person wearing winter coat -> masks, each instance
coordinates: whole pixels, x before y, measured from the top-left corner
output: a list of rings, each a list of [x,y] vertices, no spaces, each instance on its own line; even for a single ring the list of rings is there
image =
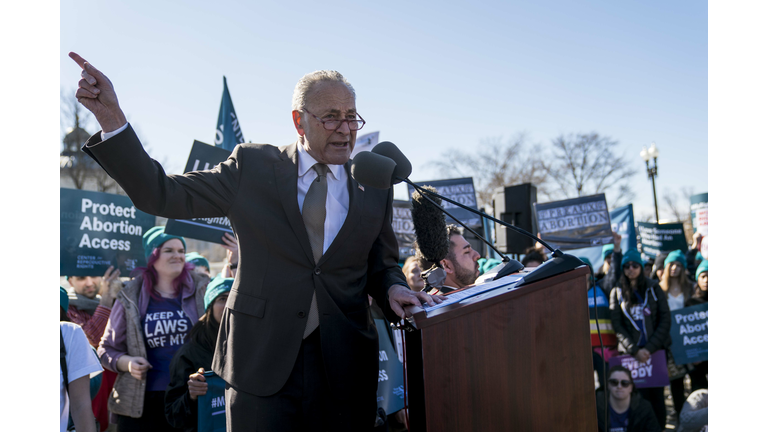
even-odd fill
[[[618,351],[631,355],[641,362],[646,362],[655,351],[668,347],[671,322],[671,315],[665,294],[657,283],[645,277],[643,273],[643,261],[640,253],[634,249],[630,249],[624,255],[622,261],[622,274],[615,287],[611,291],[610,300],[611,320],[618,342]],[[660,426],[666,424],[666,409],[664,403],[664,387],[638,389],[639,393],[651,403]]]
[[[598,424],[598,430],[602,432],[658,432],[662,430],[657,421],[650,403],[634,391],[634,383],[629,370],[622,366],[616,365],[609,370],[608,389],[609,393],[608,404],[608,419],[609,427],[605,428],[606,416],[606,408],[604,392],[598,392],[597,402]]]
[[[183,238],[166,234],[163,227],[154,227],[143,235],[143,244],[148,266],[136,269],[137,277],[126,284],[120,292],[114,305],[98,351],[102,366],[118,374],[108,406],[113,415],[112,422],[117,424],[118,432],[175,431],[166,421],[164,410],[164,395],[170,378],[169,365],[174,354],[183,345],[194,322],[198,320],[203,311],[203,298],[209,279],[204,275],[196,273],[192,264],[186,263],[185,254],[186,245]]]
[[[208,285],[204,299],[205,313],[192,328],[188,340],[175,354],[170,365],[170,381],[165,393],[165,415],[168,423],[187,432],[197,432],[198,405],[197,398],[207,393],[207,384],[203,372],[211,370],[216,341],[222,316],[234,279],[216,277]]]

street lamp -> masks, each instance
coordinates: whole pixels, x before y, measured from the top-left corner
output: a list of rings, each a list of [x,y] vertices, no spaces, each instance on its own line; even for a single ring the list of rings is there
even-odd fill
[[[659,223],[659,217],[655,183],[655,178],[658,174],[657,169],[657,158],[659,153],[655,143],[652,143],[650,148],[643,147],[642,151],[640,153],[641,158],[645,161],[648,175],[652,182],[656,222]],[[651,166],[649,162],[652,157],[653,161],[653,166]]]

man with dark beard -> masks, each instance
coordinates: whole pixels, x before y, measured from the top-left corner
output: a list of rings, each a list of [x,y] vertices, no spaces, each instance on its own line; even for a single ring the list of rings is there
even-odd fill
[[[474,283],[479,274],[479,267],[478,262],[480,255],[463,236],[463,232],[455,225],[448,225],[447,229],[450,242],[448,255],[440,262],[447,275],[444,286],[441,290],[444,293],[452,291],[456,289],[463,288]]]

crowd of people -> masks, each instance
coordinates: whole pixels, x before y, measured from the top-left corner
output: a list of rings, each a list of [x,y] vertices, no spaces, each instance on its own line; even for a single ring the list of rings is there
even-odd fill
[[[587,282],[592,338],[594,371],[598,378],[597,404],[600,430],[609,432],[654,431],[664,429],[668,422],[665,401],[665,387],[635,388],[630,371],[620,366],[610,368],[607,378],[603,375],[610,357],[629,354],[642,363],[648,361],[653,353],[659,350],[665,350],[670,383],[668,387],[673,401],[674,413],[670,421],[681,430],[701,430],[706,427],[706,406],[708,382],[708,361],[677,365],[669,349],[672,342],[670,334],[671,311],[707,302],[708,288],[708,261],[700,254],[702,234],[696,234],[688,251],[677,250],[661,254],[653,260],[635,249],[621,251],[621,236],[613,233],[614,243],[603,246],[602,253],[603,262],[594,272],[596,280]],[[483,258],[471,248],[459,229],[452,225],[447,228],[450,241],[448,256],[439,263],[448,275],[442,292],[446,293],[472,284],[468,277],[459,283],[454,275],[473,275],[475,279],[501,261]],[[416,243],[416,256],[407,258],[403,270],[412,289],[419,290],[424,289],[424,281],[416,276],[437,263],[426,262],[420,255]],[[527,268],[536,268],[548,259],[540,244],[528,249],[520,261]],[[605,427],[605,389],[609,394],[609,428]],[[690,379],[690,402],[686,398],[684,380],[686,376]],[[585,257],[579,258],[592,268],[592,263]],[[599,325],[602,334],[598,336],[596,330]]]

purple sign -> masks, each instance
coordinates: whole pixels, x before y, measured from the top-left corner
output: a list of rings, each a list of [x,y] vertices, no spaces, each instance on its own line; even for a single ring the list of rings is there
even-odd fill
[[[636,388],[663,387],[669,385],[669,380],[665,350],[658,350],[653,353],[648,361],[644,362],[640,362],[630,355],[623,355],[610,358],[609,363],[609,367],[620,365],[625,367],[630,370]]]

